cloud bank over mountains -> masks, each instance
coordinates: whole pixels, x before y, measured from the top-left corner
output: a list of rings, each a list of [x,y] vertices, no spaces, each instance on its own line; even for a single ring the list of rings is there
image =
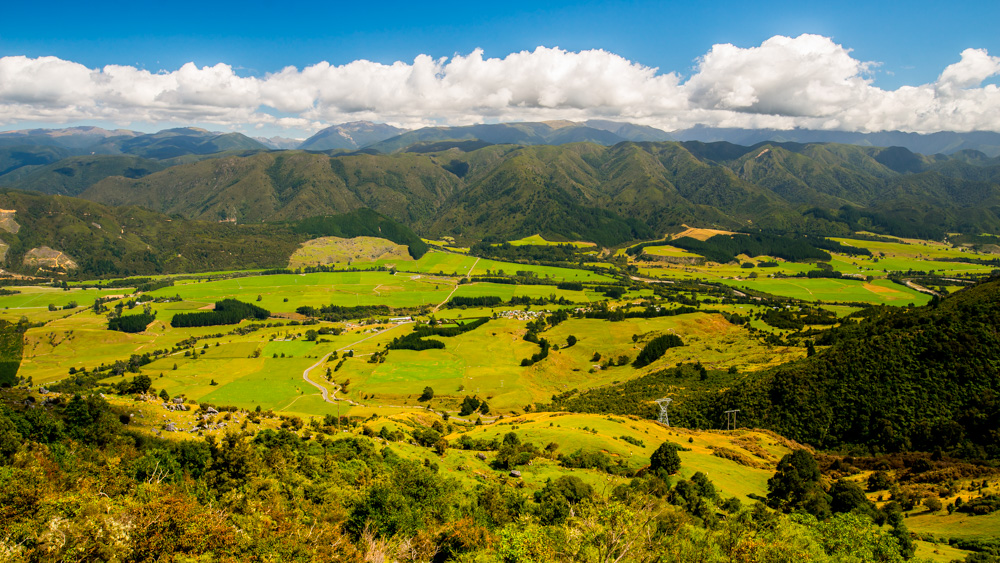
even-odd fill
[[[227,128],[262,127],[311,131],[332,123],[362,120],[382,121],[406,127],[552,119],[612,119],[674,130],[701,124],[720,127],[830,129],[867,132],[897,130],[918,132],[987,130],[1000,131],[1000,87],[983,82],[1000,74],[1000,59],[980,49],[966,49],[933,83],[887,90],[874,86],[873,75],[879,63],[855,59],[849,49],[819,35],[775,36],[752,48],[719,43],[697,60],[690,76],[648,67],[603,50],[573,51],[543,47],[488,59],[481,50],[438,60],[422,54],[409,63],[382,64],[362,59],[338,66],[323,62],[300,69],[290,67],[259,77],[241,76],[227,64],[202,67],[189,63],[174,71],[153,72],[129,66],[110,65],[96,69],[54,57],[0,57],[0,124],[6,128],[28,122],[67,124],[100,120],[119,124],[208,123]]]

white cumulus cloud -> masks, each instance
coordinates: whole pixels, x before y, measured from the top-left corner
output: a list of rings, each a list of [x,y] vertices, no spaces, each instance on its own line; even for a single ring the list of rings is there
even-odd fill
[[[984,82],[1000,73],[1000,59],[981,49],[967,49],[931,83],[888,90],[874,86],[873,73],[879,63],[857,60],[848,48],[820,35],[776,36],[750,48],[717,44],[698,60],[690,77],[649,67],[603,50],[571,51],[544,47],[490,59],[480,50],[441,59],[420,54],[412,62],[378,63],[362,59],[337,66],[324,61],[304,68],[289,67],[260,77],[241,76],[228,64],[199,67],[190,62],[175,70],[156,72],[113,64],[98,69],[54,57],[0,57],[0,124],[10,127],[20,122],[70,123],[88,121],[108,121],[124,125],[209,123],[225,127],[268,127],[307,131],[333,123],[366,119],[409,126],[527,120],[606,118],[645,124],[670,130],[701,124],[730,127],[800,127],[866,131],[1000,130],[1000,90]]]

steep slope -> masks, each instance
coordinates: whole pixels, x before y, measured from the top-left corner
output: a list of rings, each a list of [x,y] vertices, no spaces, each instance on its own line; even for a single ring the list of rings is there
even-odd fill
[[[71,150],[77,155],[93,146],[112,138],[125,139],[143,134],[142,133],[125,129],[107,130],[99,127],[89,126],[80,126],[60,129],[35,129],[0,132],[0,146],[24,145],[47,146],[59,147]]]
[[[126,139],[111,139],[92,148],[93,152],[109,154],[131,154],[147,158],[164,160],[190,154],[199,155],[211,154],[233,150],[268,150],[264,144],[238,133],[220,134],[197,128],[178,128],[160,131],[154,134],[141,135]]]
[[[166,168],[167,164],[161,161],[132,156],[118,155],[71,156],[45,166],[35,168],[9,184],[10,188],[34,191],[51,194],[76,196],[94,184],[108,177],[121,176],[128,178],[139,178]]]
[[[856,445],[875,451],[931,450],[937,447],[971,456],[1000,456],[1000,333],[995,320],[1000,317],[1000,280],[993,280],[953,295],[938,303],[917,309],[872,309],[870,319],[837,330],[818,343],[833,345],[809,358],[783,366],[739,386],[706,403],[704,414],[712,420],[723,410],[738,408],[745,426],[770,428],[796,440],[832,449]]]
[[[47,247],[65,254],[78,265],[74,272],[91,276],[146,274],[201,271],[231,268],[257,268],[282,267],[302,238],[289,230],[263,226],[242,226],[171,219],[161,214],[135,207],[109,207],[80,199],[14,191],[0,192],[0,208],[16,211],[16,220],[21,227],[16,234],[1,232],[0,237],[10,248],[3,268],[34,274],[34,270],[22,265],[23,258],[32,249]]]
[[[395,154],[343,153],[330,154],[289,151],[207,157],[190,155],[181,158],[205,160],[175,166],[141,178],[107,177],[83,192],[83,197],[111,205],[141,205],[158,211],[196,219],[247,222],[290,220],[368,207],[405,223],[428,236],[494,237],[525,236],[542,232],[576,237],[610,228],[604,221],[635,220],[660,234],[683,223],[728,229],[762,228],[821,234],[845,234],[856,229],[923,238],[941,238],[945,232],[992,232],[1000,229],[1000,167],[988,159],[927,157],[903,150],[837,145],[764,144],[753,147],[719,144],[663,142],[619,143],[609,147],[594,143],[570,143],[557,146],[494,144],[474,139],[462,141],[420,141]],[[558,219],[568,217],[559,207],[566,207],[570,216],[589,217],[597,222],[553,232]],[[528,136],[533,130],[507,127],[505,133]],[[638,232],[631,226],[610,229],[619,233]],[[556,130],[547,123],[537,130]],[[577,131],[572,125],[560,130]]]
[[[495,124],[486,124],[458,127],[428,127],[405,133],[369,146],[373,149],[383,153],[390,153],[403,150],[416,143],[430,141],[461,140],[478,140],[494,144],[545,145],[555,145],[578,142],[592,142],[603,145],[612,145],[626,140],[609,131],[566,121],[530,122]]]
[[[0,184],[8,184],[27,173],[40,167],[57,161],[70,155],[70,151],[60,147],[43,145],[14,145],[0,147]]]
[[[687,141],[717,142],[722,141],[749,146],[765,142],[829,143],[849,144],[874,147],[904,147],[913,152],[926,155],[949,154],[968,149],[980,151],[992,157],[1000,156],[1000,133],[986,131],[952,132],[945,131],[927,134],[887,131],[875,133],[797,129],[787,130],[720,128],[698,126],[688,129],[671,132],[675,139]]]
[[[0,239],[10,247],[1,266],[6,269],[31,274],[39,273],[37,267],[26,264],[24,259],[33,249],[48,248],[47,254],[60,255],[65,263],[74,262],[68,273],[78,277],[140,275],[193,272],[226,269],[283,268],[291,255],[301,243],[312,238],[326,236],[352,237],[359,236],[378,236],[406,246],[413,257],[418,258],[427,250],[426,244],[408,227],[368,209],[359,209],[350,213],[311,218],[307,220],[261,225],[239,225],[172,218],[137,207],[109,207],[81,199],[8,190],[0,192],[0,208],[15,211],[14,219],[21,227],[14,233],[0,230]]]
[[[323,129],[299,144],[295,147],[286,147],[304,150],[322,151],[336,149],[359,149],[399,135],[407,130],[384,124],[361,121],[336,125]]]
[[[521,147],[506,154],[503,162],[481,177],[474,177],[467,187],[449,200],[446,208],[430,227],[431,232],[450,232],[462,237],[475,238],[491,237],[518,238],[536,233],[558,235],[573,240],[587,240],[609,245],[652,236],[654,232],[640,221],[625,218],[605,208],[607,200],[598,190],[600,181],[596,172],[579,153],[550,146]],[[585,151],[593,146],[585,145],[577,148]]]
[[[647,126],[604,120],[591,119],[584,122],[585,126],[610,132],[625,140],[636,142],[650,141],[655,142],[671,141],[675,140],[671,134],[662,130]]]
[[[455,176],[423,157],[407,154],[379,157],[364,154],[334,157],[297,151],[217,158],[171,168],[138,180],[117,177],[104,179],[82,194],[85,198],[111,205],[139,205],[166,213],[204,220],[233,219],[240,223],[297,219],[321,215],[342,213],[365,207],[369,207],[394,218],[412,224],[432,214],[460,182]]]

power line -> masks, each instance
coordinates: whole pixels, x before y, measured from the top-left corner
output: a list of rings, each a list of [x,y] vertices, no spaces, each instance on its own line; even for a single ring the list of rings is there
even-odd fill
[[[669,427],[669,421],[667,408],[672,401],[672,398],[662,398],[655,401],[658,405],[660,409],[660,414],[658,420],[662,423]]]
[[[727,420],[727,430],[730,430],[730,418],[732,422],[732,429],[736,429],[736,413],[741,411],[738,409],[734,409],[732,410],[724,411],[724,414],[726,414]]]

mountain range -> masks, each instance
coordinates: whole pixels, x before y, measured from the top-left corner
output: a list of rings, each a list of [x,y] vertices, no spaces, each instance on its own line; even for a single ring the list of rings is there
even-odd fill
[[[1000,160],[967,150],[953,155],[922,156],[902,148],[878,148],[830,144],[765,143],[747,147],[727,143],[675,142],[620,143],[610,147],[587,142],[558,145],[491,145],[468,141],[437,141],[391,154],[291,151],[249,151],[165,166],[163,161],[125,160],[120,156],[72,158],[42,168],[12,183],[11,187],[82,197],[109,205],[135,205],[189,219],[251,223],[292,220],[369,208],[409,225],[425,236],[452,236],[472,240],[488,237],[518,237],[538,233],[611,245],[660,235],[684,223],[732,229],[756,228],[837,234],[861,229],[907,236],[941,238],[946,231],[977,232],[1000,230]],[[90,172],[106,165],[108,176]],[[149,174],[140,174],[140,166],[149,166]]]
[[[731,229],[755,228],[839,235],[856,229],[939,240],[947,232],[1000,231],[1000,159],[969,148],[927,156],[901,147],[878,147],[833,143],[762,142],[747,146],[727,142],[663,141],[665,133],[652,128],[605,121],[501,124],[427,128],[406,132],[384,125],[360,122],[328,128],[306,141],[316,150],[270,150],[260,142],[238,133],[219,134],[196,128],[172,129],[153,134],[85,128],[0,133],[0,186],[87,199],[109,205],[135,205],[182,218],[247,223],[296,220],[369,208],[408,225],[427,237],[452,236],[465,240],[517,237],[540,233],[560,238],[588,240],[609,246],[661,235],[687,223]],[[343,147],[319,150],[336,142]]]

